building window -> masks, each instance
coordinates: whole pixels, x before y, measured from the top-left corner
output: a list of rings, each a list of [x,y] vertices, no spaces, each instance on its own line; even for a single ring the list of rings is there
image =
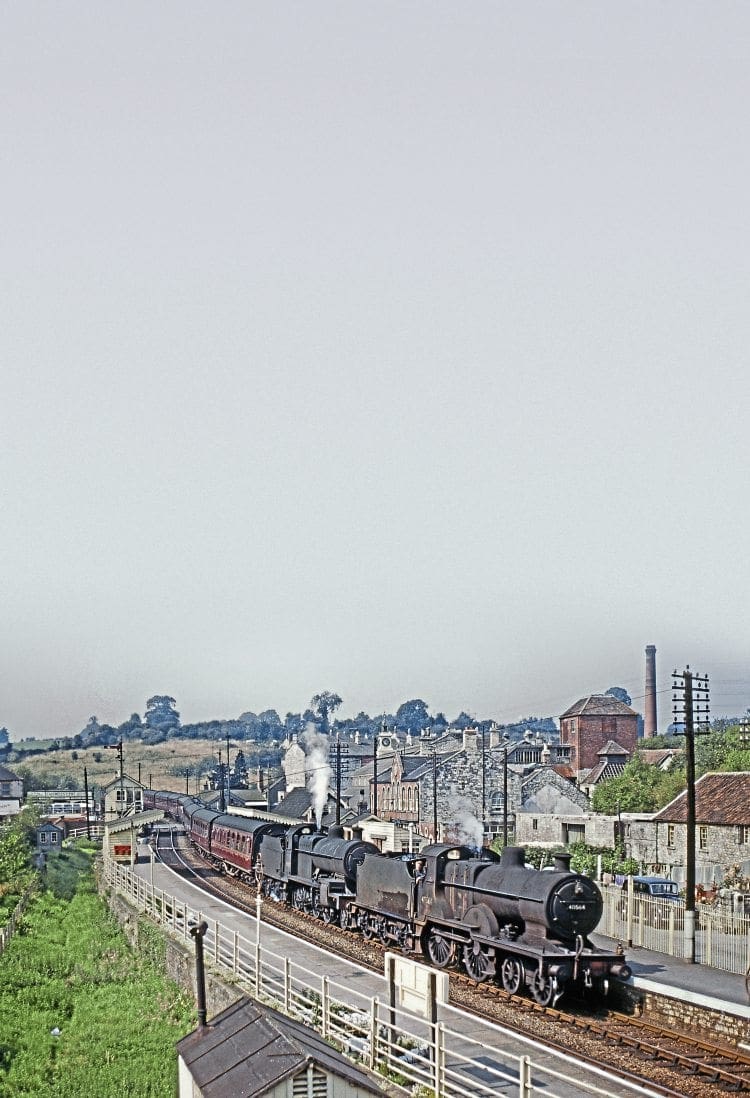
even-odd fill
[[[40,845],[45,844],[46,846],[47,840],[47,834],[45,833],[40,833],[39,838]]]
[[[746,844],[750,843],[750,825],[740,825],[739,830],[739,842],[742,844]]]
[[[705,850],[708,848],[708,826],[700,826],[698,830],[699,844],[699,850]]]
[[[532,820],[532,830],[536,831],[537,829],[538,831],[538,821],[535,817]]]
[[[667,824],[667,846],[672,848],[675,844],[675,828],[674,824]]]

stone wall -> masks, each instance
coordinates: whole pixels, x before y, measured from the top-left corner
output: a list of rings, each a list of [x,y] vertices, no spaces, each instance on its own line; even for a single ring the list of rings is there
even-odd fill
[[[165,943],[164,974],[195,999],[196,995],[195,966],[195,951],[192,937],[188,943],[174,939],[163,931],[146,916],[139,912],[99,878],[99,889],[133,949],[139,952],[143,947],[147,928],[150,933],[158,933]],[[207,1015],[209,1019],[236,1001],[244,993],[226,981],[219,978],[206,968],[205,974]]]

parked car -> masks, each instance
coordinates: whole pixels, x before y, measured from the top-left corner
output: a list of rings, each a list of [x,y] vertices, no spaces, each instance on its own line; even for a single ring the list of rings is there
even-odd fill
[[[633,876],[633,919],[640,919],[642,909],[644,921],[649,925],[657,927],[665,927],[669,925],[671,905],[681,900],[678,883],[670,879],[656,876]],[[626,877],[622,885],[623,895],[620,905],[621,916],[626,919],[628,911],[628,881]]]

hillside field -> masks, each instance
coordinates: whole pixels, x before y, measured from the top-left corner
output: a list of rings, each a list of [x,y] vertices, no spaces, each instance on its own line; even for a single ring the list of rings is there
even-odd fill
[[[189,769],[189,792],[194,793],[203,788],[203,780],[196,775],[203,773],[218,760],[218,751],[222,749],[222,759],[226,762],[226,744],[221,741],[205,739],[170,739],[157,745],[147,745],[138,740],[123,742],[123,767],[126,774],[152,788],[168,789],[183,793],[186,789],[185,771]],[[73,759],[71,750],[56,750],[20,758],[8,764],[12,770],[25,767],[48,780],[56,773],[63,779],[69,776],[76,780],[77,788],[82,790],[84,785],[84,766],[87,770],[89,788],[104,785],[119,775],[119,760],[117,750],[100,746],[88,748],[78,748]],[[233,741],[230,745],[230,761],[233,762],[239,747],[243,750],[251,775],[255,757],[254,745]]]

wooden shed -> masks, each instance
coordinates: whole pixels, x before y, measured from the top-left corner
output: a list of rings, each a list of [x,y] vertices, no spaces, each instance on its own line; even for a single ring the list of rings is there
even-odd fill
[[[387,1093],[376,1078],[354,1064],[324,1041],[315,1031],[245,996],[214,1017],[207,1026],[198,1028],[178,1043],[178,1098],[311,1098],[362,1098]]]

